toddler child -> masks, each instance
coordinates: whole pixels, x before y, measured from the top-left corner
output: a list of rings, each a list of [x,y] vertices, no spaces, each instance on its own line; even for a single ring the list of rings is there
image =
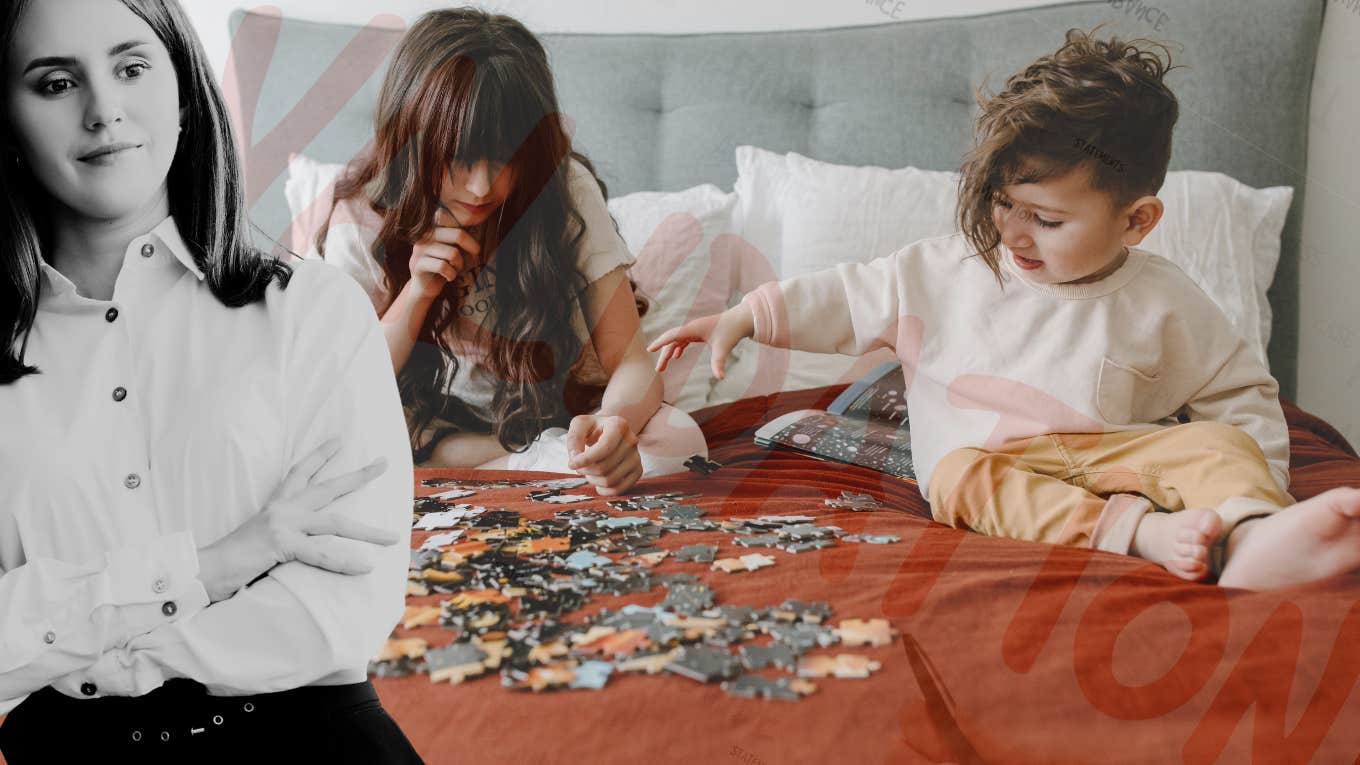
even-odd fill
[[[713,344],[713,373],[721,379],[724,357],[741,338],[804,351],[858,355],[886,345],[902,360],[918,486],[939,522],[990,534],[1128,553],[1156,562],[1178,577],[1254,589],[1288,586],[1360,568],[1360,490],[1342,487],[1297,504],[1287,493],[1289,441],[1276,381],[1208,296],[1171,262],[1137,247],[1164,214],[1156,193],[1164,181],[1179,104],[1163,81],[1170,64],[1139,41],[1101,40],[1072,29],[1062,47],[1009,78],[1002,92],[982,102],[973,147],[963,161],[958,203],[959,234],[916,242],[889,256],[763,285],[733,308],[668,331],[651,344],[661,370],[696,340]]]

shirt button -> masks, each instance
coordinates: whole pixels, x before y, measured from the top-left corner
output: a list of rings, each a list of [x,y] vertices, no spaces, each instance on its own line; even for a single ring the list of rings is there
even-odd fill
[[[167,580],[163,578],[157,578],[153,583],[152,589],[155,593],[160,594],[166,592],[169,587]]]
[[[87,682],[80,685],[80,691],[83,695],[92,696],[97,693],[97,688],[94,683]]]
[[[147,258],[151,257],[155,253],[155,249],[153,245],[148,242],[141,247],[140,253],[143,257]]]
[[[127,397],[127,390],[123,387],[120,386],[115,388],[112,393],[112,397],[115,402],[121,402]]]
[[[140,476],[134,473],[127,475],[124,480],[125,487],[129,489],[135,489],[139,487],[141,482]]]
[[[45,633],[43,638],[45,643],[50,644],[54,643],[56,639],[56,633],[50,630]]]
[[[177,612],[177,606],[174,601],[168,601],[163,604],[161,609],[163,614],[168,617],[174,616]]]
[[[105,317],[107,322],[111,323],[115,321],[118,317],[119,313],[118,309],[114,308],[109,308],[106,312]]]

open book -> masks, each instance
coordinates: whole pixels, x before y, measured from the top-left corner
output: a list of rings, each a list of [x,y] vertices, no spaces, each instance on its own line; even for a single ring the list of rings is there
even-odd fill
[[[909,479],[914,479],[904,380],[900,362],[885,362],[846,389],[826,410],[800,410],[783,415],[762,426],[755,435],[756,445],[785,447],[825,460],[857,465]]]

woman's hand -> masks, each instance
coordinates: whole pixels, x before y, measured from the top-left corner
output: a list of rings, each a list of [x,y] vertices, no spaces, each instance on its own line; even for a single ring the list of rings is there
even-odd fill
[[[409,283],[418,296],[425,299],[434,299],[448,283],[455,281],[462,273],[473,269],[481,264],[481,246],[474,236],[465,229],[457,226],[456,222],[450,214],[441,209],[436,215],[435,227],[425,239],[413,245],[409,263],[411,278]]]
[[[732,349],[741,339],[751,337],[754,333],[754,318],[750,308],[743,304],[739,304],[721,313],[705,316],[664,332],[647,347],[648,352],[661,351],[656,367],[657,372],[663,372],[671,360],[678,358],[691,342],[708,342],[712,347],[711,363],[713,375],[720,380],[724,378],[725,359]]]
[[[345,574],[363,574],[373,570],[363,548],[345,544],[344,538],[386,547],[401,541],[401,535],[341,515],[318,512],[340,498],[366,485],[386,471],[386,460],[382,458],[358,470],[323,481],[314,478],[339,451],[340,440],[331,439],[303,458],[291,469],[262,510],[225,537],[199,550],[200,576],[212,602],[224,599],[276,565],[294,560],[329,571]]]
[[[600,495],[616,495],[628,490],[639,480],[642,474],[641,458],[637,447],[638,439],[628,421],[624,417],[613,415],[578,415],[572,419],[565,440],[568,451],[568,467],[586,478]]]

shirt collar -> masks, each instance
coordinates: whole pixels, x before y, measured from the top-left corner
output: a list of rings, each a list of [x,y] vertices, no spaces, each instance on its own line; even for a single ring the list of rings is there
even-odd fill
[[[140,257],[141,248],[149,244],[158,250],[164,250],[172,256],[171,260],[178,263],[191,273],[200,281],[205,280],[205,275],[194,260],[190,250],[181,235],[173,216],[168,216],[149,232],[132,240],[124,254],[124,264],[134,257]],[[43,259],[40,263],[40,271],[42,278],[42,298],[54,298],[69,294],[76,295],[76,286],[67,278]]]
[[[205,280],[205,275],[198,266],[192,255],[191,251],[183,239],[172,215],[168,217],[155,227],[147,236],[151,239],[153,244],[158,244],[167,248],[177,261],[193,274],[200,281]],[[140,247],[140,238],[131,246]]]
[[[47,263],[45,259],[40,259],[41,288],[40,293],[42,300],[46,301],[68,295],[75,295],[76,289],[73,283],[58,271]]]
[[[1051,295],[1059,298],[1075,300],[1102,297],[1115,292],[1125,286],[1137,276],[1149,258],[1150,253],[1134,247],[1129,247],[1127,256],[1123,264],[1116,270],[1099,281],[1081,284],[1056,284],[1034,283],[1025,278],[1022,271],[1004,251],[998,247],[1005,270],[1023,285],[1035,291]]]

